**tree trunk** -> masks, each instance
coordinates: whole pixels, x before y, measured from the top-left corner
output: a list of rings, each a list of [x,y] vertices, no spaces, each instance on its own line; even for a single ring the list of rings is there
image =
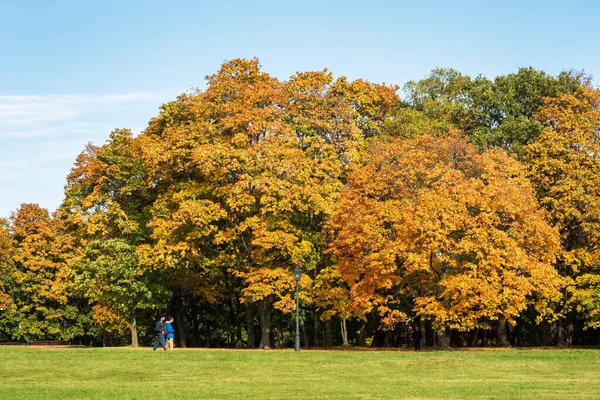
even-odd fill
[[[242,338],[242,318],[240,318],[241,309],[241,305],[240,300],[238,295],[236,294],[235,298],[236,302],[236,342],[235,347],[237,348],[241,348],[243,347]]]
[[[233,299],[232,300],[231,295],[228,300],[230,323],[230,327],[232,328],[237,326],[237,316],[235,311],[235,307]],[[230,330],[229,338],[229,342],[231,347],[235,347],[235,332],[234,330]]]
[[[314,343],[316,348],[320,347],[320,343],[321,343],[319,339],[321,333],[320,332],[320,326],[318,317],[316,313],[313,313],[313,321],[314,339]]]
[[[346,347],[348,347],[349,346],[347,330],[346,322],[346,318],[342,318],[341,323],[342,344],[342,345]]]
[[[173,293],[172,305],[174,313],[175,333],[175,341],[177,346],[183,348],[187,347],[185,338],[184,325],[185,327],[184,320],[181,291],[175,290]]]
[[[227,268],[223,268],[222,271],[226,290],[229,294],[227,303],[228,307],[230,323],[230,327],[236,329],[231,329],[230,332],[229,343],[230,347],[238,348],[241,347],[241,323],[239,320],[239,299],[237,293],[232,288],[232,286]]]
[[[384,331],[383,334],[383,340],[382,347],[390,347],[390,340],[391,332],[389,331]]]
[[[266,298],[258,302],[258,309],[261,328],[261,338],[259,346],[260,349],[271,349],[271,343],[270,339],[271,333],[271,321],[272,305],[273,301],[272,296],[267,296]]]
[[[255,348],[256,346],[255,330],[254,321],[254,317],[252,308],[252,304],[247,303],[245,304],[246,318],[247,340],[247,348]]]
[[[508,341],[506,325],[506,320],[504,316],[500,316],[498,319],[496,327],[496,346],[499,347],[511,347],[510,342]]]
[[[276,318],[277,323],[276,324],[275,340],[276,340],[274,344],[275,348],[283,348],[284,345],[283,340],[284,342],[283,330],[280,323],[280,319]]]
[[[332,331],[332,322],[333,321],[329,320],[323,322],[324,328],[324,338],[323,343],[324,341],[324,347],[328,348],[333,346]]]
[[[309,346],[308,341],[308,339],[305,324],[303,319],[300,319],[300,327],[303,335],[303,339],[304,347],[308,347]]]
[[[557,345],[560,347],[569,347],[572,343],[573,335],[574,331],[573,316],[572,312],[568,312],[565,318],[561,318],[556,321],[557,341]]]
[[[132,312],[131,317],[131,343],[132,347],[137,348],[138,346],[138,334],[135,313]]]
[[[567,346],[569,347],[571,346],[573,342],[574,328],[574,317],[573,312],[569,312],[566,316],[565,338]]]
[[[207,308],[203,308],[204,319],[205,337],[204,347],[206,348],[210,348],[211,346],[211,330],[210,321],[208,317],[208,313],[206,309]]]
[[[358,345],[362,347],[366,346],[366,321],[363,320],[361,324],[361,327],[359,333]]]
[[[421,337],[420,341],[421,349],[425,348],[426,346],[426,321],[422,319],[420,319],[419,324],[419,329],[421,333]]]
[[[194,345],[197,347],[201,347],[201,341],[200,328],[198,318],[198,309],[197,304],[194,298],[192,298],[191,307],[191,312],[193,328]]]
[[[557,343],[556,341],[557,346],[562,347],[566,347],[565,331],[564,326],[564,318],[559,318],[556,322],[556,329]]]
[[[451,333],[452,332],[447,329],[442,328],[442,329],[437,330],[437,341],[438,349],[443,350],[449,350],[450,346]]]
[[[476,346],[478,338],[479,333],[479,329],[477,327],[473,332],[472,330],[469,346],[472,347]]]

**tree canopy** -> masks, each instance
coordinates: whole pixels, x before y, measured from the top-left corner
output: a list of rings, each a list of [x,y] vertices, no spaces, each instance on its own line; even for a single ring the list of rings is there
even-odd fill
[[[0,220],[0,340],[69,339],[88,344],[149,344],[155,315],[166,311],[174,315],[178,345],[211,346],[283,347],[290,344],[295,285],[291,271],[298,265],[305,271],[299,286],[303,345],[407,345],[414,325],[424,330],[424,343],[439,345],[592,343],[600,338],[593,330],[600,326],[599,187],[599,92],[584,73],[569,71],[553,76],[530,67],[492,79],[482,76],[471,77],[452,69],[439,68],[423,79],[406,83],[402,100],[397,86],[335,76],[328,70],[298,72],[284,81],[264,72],[257,59],[233,59],[206,77],[206,88],[189,91],[166,103],[138,136],[128,129],[113,129],[105,144],[88,144],[79,155],[66,179],[64,202],[54,213],[33,204],[24,204],[7,220]]]

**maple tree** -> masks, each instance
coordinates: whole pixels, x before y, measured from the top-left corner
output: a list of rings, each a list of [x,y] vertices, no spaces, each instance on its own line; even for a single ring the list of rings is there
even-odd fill
[[[261,152],[253,147],[277,129],[275,97],[277,82],[258,70],[258,62],[238,60],[224,65],[218,73],[207,78],[209,86],[206,91],[180,98],[178,103],[165,106],[162,113],[149,127],[141,138],[144,143],[145,159],[158,184],[159,196],[153,208],[153,218],[150,223],[156,243],[153,247],[147,247],[145,251],[159,255],[154,259],[161,262],[177,276],[186,289],[214,302],[222,294],[226,296],[224,281],[239,280],[231,276],[230,270],[242,271],[247,269],[253,230],[260,222],[256,215],[256,198],[252,196],[260,165]],[[268,336],[268,321],[263,321],[264,329]],[[170,176],[161,176],[166,171]]]
[[[441,346],[447,346],[446,329],[469,330],[479,327],[488,328],[495,322],[514,324],[517,316],[530,304],[536,306],[542,314],[552,312],[547,305],[558,295],[559,279],[552,265],[558,244],[557,234],[546,222],[522,167],[515,161],[500,151],[490,151],[480,154],[462,137],[456,133],[438,137],[426,133],[413,139],[398,139],[374,144],[368,164],[353,171],[342,194],[330,227],[336,234],[330,250],[337,260],[340,273],[349,286],[355,315],[363,315],[377,307],[382,315],[405,319],[407,312],[433,322]],[[411,306],[402,308],[407,301]]]
[[[69,278],[66,266],[66,256],[69,252],[72,244],[67,236],[61,235],[56,219],[51,218],[47,210],[33,204],[23,204],[19,210],[10,217],[10,232],[15,244],[14,265],[4,283],[11,295],[14,306],[11,321],[12,326],[17,325],[19,329],[13,329],[13,337],[24,337],[30,339],[69,338],[71,334],[82,335],[87,316],[80,313],[75,299],[71,298],[69,294],[72,290],[72,282]]]
[[[66,231],[65,236],[71,237],[77,244],[69,256],[69,272],[78,292],[91,303],[91,319],[102,332],[114,331],[128,325],[131,331],[131,342],[134,347],[138,344],[136,313],[142,309],[153,309],[162,299],[162,291],[155,288],[155,281],[161,279],[138,267],[138,260],[135,254],[136,246],[149,240],[149,230],[146,225],[149,216],[147,209],[154,199],[146,180],[146,173],[139,157],[139,147],[130,130],[118,129],[111,133],[108,141],[101,147],[90,145],[79,155],[67,179],[65,198],[60,210],[59,217]]]
[[[548,210],[550,221],[559,229],[562,248],[555,267],[564,278],[564,297],[559,309],[563,317],[559,322],[558,343],[564,345],[570,345],[573,333],[573,313],[577,311],[582,316],[587,327],[600,327],[598,316],[600,288],[599,270],[600,264],[600,146],[600,90],[581,86],[577,91],[554,98],[547,98],[537,117],[546,127],[538,141],[529,146],[524,160],[529,170],[529,177],[535,186],[540,203]]]
[[[108,142],[100,147],[89,144],[78,157],[73,168],[67,177],[67,186],[65,192],[65,199],[61,206],[61,216],[67,221],[71,229],[80,229],[82,238],[90,239],[125,238],[128,242],[135,244],[145,241],[148,235],[148,230],[145,225],[148,219],[147,208],[155,200],[146,182],[146,172],[139,158],[139,144],[134,139],[131,131],[127,129],[117,129],[111,133]]]

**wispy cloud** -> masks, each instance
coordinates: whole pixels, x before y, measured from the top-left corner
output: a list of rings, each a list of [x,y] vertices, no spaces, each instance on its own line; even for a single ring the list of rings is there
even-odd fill
[[[155,104],[165,97],[163,93],[142,92],[108,95],[37,95],[15,96],[0,96],[0,137],[17,137],[50,136],[58,130],[78,128],[85,128],[85,123],[77,122],[81,118],[105,113],[110,110],[114,111],[115,107],[121,107],[125,105],[149,103]]]
[[[139,133],[151,118],[157,114],[159,105],[174,98],[176,93],[171,92],[143,92],[103,95],[83,94],[61,95],[0,95],[0,217],[8,216],[10,212],[16,210],[21,202],[36,202],[52,210],[56,208],[61,200],[65,178],[76,157],[89,141],[100,146],[107,140],[111,131],[115,128],[130,128],[135,133]]]
[[[0,161],[0,172],[4,169],[8,170],[9,169],[19,169],[30,168],[31,164],[27,161],[23,160],[24,161]]]

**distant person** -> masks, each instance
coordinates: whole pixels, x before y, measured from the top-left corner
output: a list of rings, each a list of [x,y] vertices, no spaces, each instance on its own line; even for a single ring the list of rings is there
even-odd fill
[[[415,351],[420,351],[421,349],[421,344],[422,334],[419,328],[419,326],[416,326],[415,329],[412,334],[414,345]]]
[[[174,318],[170,315],[165,323],[166,331],[166,343],[167,349],[171,349],[170,350],[174,349],[174,333],[175,331],[172,324],[173,324]]]
[[[154,352],[160,345],[164,349],[162,350],[167,351],[165,340],[166,330],[165,321],[165,317],[163,314],[160,318],[160,320],[156,322],[154,330],[157,337],[153,350]]]

